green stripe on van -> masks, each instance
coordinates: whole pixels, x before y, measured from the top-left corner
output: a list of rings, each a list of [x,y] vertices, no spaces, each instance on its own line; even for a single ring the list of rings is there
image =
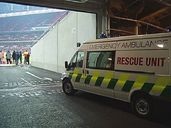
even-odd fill
[[[144,83],[143,87],[140,89],[143,90],[145,92],[149,93],[154,85],[154,83]]]
[[[72,79],[72,77],[73,73],[69,73],[69,78]]]
[[[171,85],[167,86],[166,87],[161,94],[161,96],[168,97],[170,97],[171,99]]]
[[[115,86],[118,80],[119,79],[114,79],[112,78],[109,83],[107,88],[110,89],[114,89]]]
[[[130,92],[131,89],[134,83],[134,81],[131,81],[127,80],[126,83],[125,82],[123,89],[122,87],[122,91],[129,92]]]
[[[75,82],[80,82],[80,81],[82,74],[78,74],[76,78]]]
[[[95,86],[101,86],[102,82],[104,78],[105,77],[98,77],[96,81]]]
[[[85,84],[89,84],[92,77],[93,76],[88,75],[85,80]]]

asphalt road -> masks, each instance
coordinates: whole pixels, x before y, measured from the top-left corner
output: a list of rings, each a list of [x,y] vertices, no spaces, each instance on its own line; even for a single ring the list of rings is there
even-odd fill
[[[162,112],[156,111],[157,113],[152,120],[142,119],[137,117],[131,113],[129,104],[125,103],[115,100],[83,92],[79,92],[74,96],[66,96],[63,92],[61,88],[60,74],[36,68],[28,66],[18,66],[16,67],[0,67],[0,128],[167,128],[171,128],[171,119],[170,112],[166,111]]]

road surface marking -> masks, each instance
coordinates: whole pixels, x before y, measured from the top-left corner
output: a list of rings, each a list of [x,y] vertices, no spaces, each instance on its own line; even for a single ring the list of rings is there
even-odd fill
[[[53,93],[49,92],[47,94],[51,95]]]
[[[28,74],[36,78],[41,79],[43,79],[29,72],[25,72]]]
[[[54,81],[53,80],[52,78],[44,77],[44,80]]]
[[[23,78],[21,78],[22,80],[30,85],[33,85],[27,81]]]
[[[14,96],[14,94],[10,93],[9,92],[9,96]]]
[[[5,95],[2,95],[2,97],[5,97]]]
[[[35,95],[38,96],[41,94],[34,92]]]
[[[27,93],[31,96],[34,96],[34,94],[30,92]]]
[[[23,98],[24,96],[22,93],[18,95],[19,97]]]

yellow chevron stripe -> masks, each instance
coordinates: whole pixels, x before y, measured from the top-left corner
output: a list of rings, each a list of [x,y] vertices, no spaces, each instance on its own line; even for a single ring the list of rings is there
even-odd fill
[[[86,75],[84,74],[82,74],[80,81],[81,84],[79,85],[84,85],[85,79],[86,79]]]
[[[81,79],[85,79],[86,77],[86,75],[84,74],[82,74]]]
[[[153,86],[152,90],[150,92],[151,95],[160,96],[162,92],[165,88],[165,86]]]
[[[126,82],[130,76],[130,74],[121,74],[119,77],[119,78],[115,87],[114,90],[119,90],[120,91],[123,87]]]
[[[93,75],[90,81],[91,84],[94,85],[97,79],[100,74],[100,72],[99,71],[95,71],[92,73]]]
[[[73,74],[78,74],[79,72],[79,68],[75,68],[73,72]]]
[[[113,72],[107,72],[102,83],[102,86],[103,84],[106,88],[107,87],[111,79],[115,77],[114,76]]]
[[[159,96],[167,85],[170,83],[171,79],[168,75],[168,77],[164,76],[159,76],[161,77],[158,77],[156,81],[154,86],[153,87],[150,92],[151,95]]]
[[[72,80],[75,81],[78,74],[73,74],[72,76]]]
[[[77,76],[79,72],[79,68],[75,68],[73,72],[72,79],[74,81],[75,81]]]
[[[137,76],[135,83],[133,85],[132,89],[141,89],[144,84],[148,79],[148,76],[142,75],[138,75],[140,76]]]

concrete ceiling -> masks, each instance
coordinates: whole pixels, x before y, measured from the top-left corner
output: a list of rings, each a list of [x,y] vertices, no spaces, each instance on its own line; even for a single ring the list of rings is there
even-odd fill
[[[155,33],[162,32],[166,32],[169,30],[167,29],[171,27],[171,1],[169,0],[111,0],[109,4],[109,15],[111,19],[110,20],[110,27],[113,32],[114,30],[116,34],[119,33],[121,33],[121,35],[130,35],[135,34],[135,30],[138,25],[139,30],[138,34]]]
[[[105,12],[107,13],[108,21],[109,21],[107,27],[108,25],[107,31],[113,35],[130,35],[135,34],[135,31],[138,27],[138,34],[156,33],[159,32],[167,32],[167,28],[171,28],[171,0],[72,0],[20,0],[3,0],[3,2],[11,2],[23,4],[35,5],[62,9],[75,10],[81,11],[92,12],[100,14],[99,12]]]
[[[23,4],[36,5],[40,6],[56,8],[61,9],[75,10],[80,11],[93,12],[97,13],[100,10],[105,7],[105,0],[2,0],[5,2],[11,2]],[[72,2],[73,1],[75,2]],[[76,2],[77,1],[79,2]]]

